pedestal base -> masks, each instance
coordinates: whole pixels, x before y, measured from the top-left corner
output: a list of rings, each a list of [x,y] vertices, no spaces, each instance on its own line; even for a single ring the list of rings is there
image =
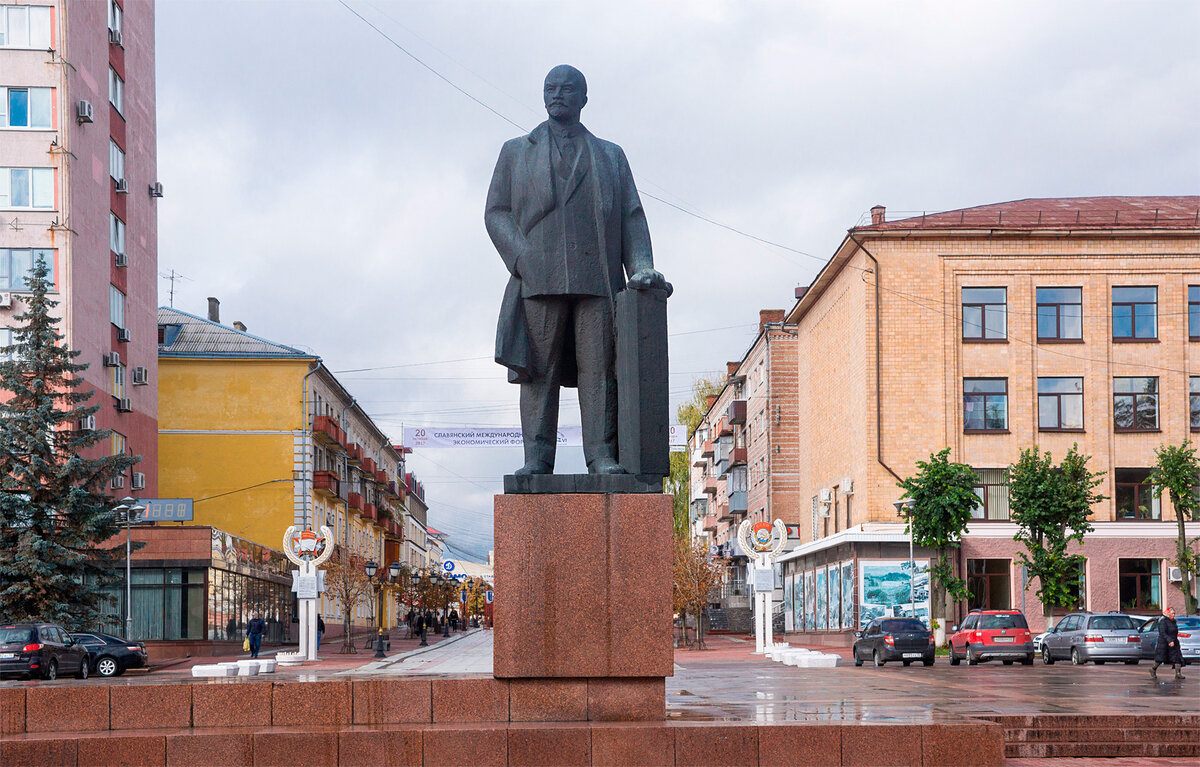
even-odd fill
[[[502,495],[495,498],[496,601],[494,607],[494,675],[497,679],[527,678],[664,677],[672,675],[671,605],[672,585],[672,496],[656,494],[570,494]]]

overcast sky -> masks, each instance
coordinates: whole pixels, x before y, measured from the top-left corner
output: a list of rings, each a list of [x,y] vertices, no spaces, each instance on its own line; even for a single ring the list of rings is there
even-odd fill
[[[811,255],[770,248],[644,197],[657,266],[677,288],[670,304],[672,402],[687,396],[692,380],[742,356],[754,335],[758,309],[791,307],[795,285],[806,285],[846,233],[876,203],[895,211],[941,210],[1027,197],[1196,194],[1200,189],[1200,4],[1193,2],[729,2],[345,2],[446,79],[527,130],[542,120],[541,79],[557,63],[572,63],[586,74],[590,94],[582,120],[594,134],[623,145],[641,189],[702,215]],[[187,277],[175,282],[175,308],[204,315],[207,295],[221,298],[224,323],[241,320],[253,334],[314,351],[333,370],[402,366],[338,376],[397,443],[404,425],[518,425],[517,390],[490,359],[505,271],[483,228],[483,202],[500,145],[523,132],[451,87],[335,1],[235,2],[167,0],[157,4],[159,174],[167,192],[159,207],[159,265]],[[457,551],[481,559],[491,547],[491,507],[503,476],[523,463],[519,448],[415,452],[409,465],[426,484],[432,525],[448,533]],[[558,471],[584,471],[580,449],[560,454]],[[580,423],[573,392],[564,398],[563,425]],[[160,304],[167,305],[169,281],[161,280]]]

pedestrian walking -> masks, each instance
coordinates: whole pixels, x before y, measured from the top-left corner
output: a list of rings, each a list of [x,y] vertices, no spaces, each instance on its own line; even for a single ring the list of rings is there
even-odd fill
[[[459,626],[459,615],[456,609],[452,609],[450,613],[450,621],[451,629],[457,631]]]
[[[1175,618],[1174,608],[1166,607],[1163,612],[1163,616],[1158,623],[1158,638],[1155,650],[1155,657],[1150,673],[1152,679],[1157,679],[1157,668],[1161,665],[1170,664],[1175,672],[1175,680],[1181,680],[1185,678],[1182,673],[1183,659],[1178,637],[1178,628]]]
[[[256,611],[248,624],[247,629],[247,635],[250,647],[251,658],[258,658],[263,637],[266,628],[265,623]]]
[[[319,651],[322,637],[325,632],[326,628],[322,618],[318,613],[317,620],[317,633],[316,650]]]

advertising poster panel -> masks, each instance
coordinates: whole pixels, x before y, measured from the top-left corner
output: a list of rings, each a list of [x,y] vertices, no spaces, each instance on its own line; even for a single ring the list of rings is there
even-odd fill
[[[928,561],[916,561],[915,572],[910,576],[908,560],[895,561],[860,561],[860,603],[859,612],[860,626],[864,626],[872,620],[882,617],[916,617],[928,623],[930,614]]]

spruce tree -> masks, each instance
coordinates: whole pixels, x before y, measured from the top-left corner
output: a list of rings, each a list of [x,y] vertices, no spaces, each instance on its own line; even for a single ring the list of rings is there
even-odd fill
[[[4,360],[0,362],[0,401],[4,401],[0,425],[0,621],[48,620],[70,627],[95,626],[105,600],[103,588],[117,579],[112,553],[97,547],[118,532],[111,498],[107,493],[111,480],[136,463],[141,457],[111,456],[96,447],[107,444],[111,432],[79,429],[81,419],[98,411],[98,406],[86,404],[92,395],[78,374],[88,366],[74,362],[80,352],[67,349],[52,310],[58,303],[49,298],[48,266],[38,257],[30,272],[24,312],[14,318],[13,345],[3,348]]]

